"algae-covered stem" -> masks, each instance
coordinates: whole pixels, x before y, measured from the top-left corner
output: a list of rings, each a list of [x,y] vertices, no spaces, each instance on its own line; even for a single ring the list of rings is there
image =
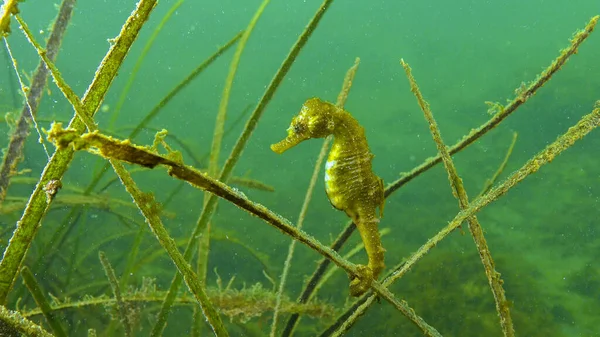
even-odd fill
[[[481,226],[476,216],[474,215],[467,218],[469,228],[474,240],[482,262],[484,266],[485,273],[492,291],[494,298],[504,336],[509,337],[515,334],[508,304],[500,275],[495,269],[495,265]],[[445,144],[442,139],[440,131],[434,118],[429,105],[423,97],[412,73],[410,66],[403,60],[400,61],[406,73],[410,84],[411,90],[415,96],[429,126],[431,133],[448,175],[453,194],[458,199],[460,209],[463,210],[469,207],[469,201],[468,196],[461,179]]]
[[[29,337],[55,337],[43,329],[43,328],[22,316],[18,311],[12,311],[6,308],[2,305],[0,305],[0,333],[13,334],[22,334]]]
[[[0,262],[0,304],[5,302],[8,294],[12,288],[21,265],[29,247],[39,228],[41,220],[50,204],[51,200],[47,198],[44,188],[48,182],[61,180],[73,157],[73,148],[66,148],[55,152],[43,171],[41,178],[30,197],[29,201],[21,218],[17,223],[17,226]],[[91,84],[85,94],[83,100],[84,111],[88,111],[92,115],[97,110],[128,51],[156,3],[156,0],[141,0],[133,12],[124,24],[120,33],[102,61]],[[86,128],[81,120],[76,116],[70,121],[70,127],[76,130],[80,135]]]

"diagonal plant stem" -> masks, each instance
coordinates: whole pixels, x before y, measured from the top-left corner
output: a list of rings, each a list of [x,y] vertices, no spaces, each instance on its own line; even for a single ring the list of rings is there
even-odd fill
[[[473,143],[482,136],[493,129],[536,93],[567,61],[570,57],[576,53],[580,45],[587,39],[594,29],[600,17],[600,16],[593,16],[584,29],[577,32],[571,40],[569,46],[561,51],[560,55],[533,81],[510,102],[488,121],[472,131],[461,140],[449,148],[450,155],[460,152]],[[430,158],[407,173],[404,174],[397,180],[388,185],[385,190],[385,197],[388,197],[400,188],[412,180],[441,162],[441,158],[438,154],[437,156]],[[298,303],[306,303],[317,285],[327,269],[331,261],[327,259],[323,259],[310,277],[304,289],[298,299]],[[350,221],[334,241],[331,246],[333,250],[337,251],[342,248],[355,229],[355,225]],[[299,316],[293,313],[289,318],[282,336],[287,337],[292,329]]]
[[[236,42],[240,39],[241,33],[239,33],[231,39],[231,40],[221,47],[213,54],[192,71],[189,75],[170,91],[140,122],[130,133],[129,138],[133,138],[142,131],[149,122],[158,115],[159,112],[184,88]],[[45,247],[44,251],[48,252],[59,251],[64,241],[76,222],[71,220],[80,216],[80,208],[74,207],[65,218],[51,239],[49,245],[57,245],[53,247]],[[85,189],[84,195],[90,194],[100,181],[106,171],[110,168],[110,164],[106,163]],[[42,268],[49,265],[56,254],[49,253],[50,257],[43,257],[37,260],[36,266],[42,265]]]
[[[296,226],[299,230],[302,228],[305,217],[308,210],[308,206],[311,200],[318,176],[324,160],[331,143],[332,136],[328,136],[324,141],[314,167],[312,176],[298,218]],[[270,336],[275,337],[276,333],[277,321],[282,298],[288,273],[291,266],[291,262],[295,247],[296,240],[291,240],[280,281],[271,329]],[[353,66],[349,68],[345,76],[342,87],[337,99],[336,108],[343,109],[361,59],[357,57]]]
[[[61,123],[54,123],[48,134],[48,139],[56,144],[58,148],[69,147],[73,146],[77,150],[86,150],[109,159],[113,165],[119,160],[150,168],[162,165],[167,167],[169,175],[187,182],[199,189],[231,202],[236,206],[260,218],[277,229],[308,246],[320,254],[332,260],[349,274],[355,277],[358,273],[356,265],[344,259],[335,252],[321,243],[313,237],[293,226],[289,221],[260,204],[251,201],[242,193],[230,187],[224,183],[181,163],[179,155],[174,153],[164,156],[158,154],[151,148],[133,145],[129,140],[121,141],[104,135],[96,131],[81,135],[75,130],[63,129]],[[375,292],[395,306],[423,331],[427,336],[439,336],[438,332],[426,323],[403,301],[398,301],[389,290],[377,282],[373,282],[372,287]],[[145,203],[134,198],[139,208],[148,207]],[[127,187],[130,182],[124,182]],[[183,263],[177,260],[175,264]],[[189,268],[188,263],[183,264]],[[148,218],[144,210],[144,215]],[[153,211],[148,215],[153,215]],[[157,217],[157,222],[161,220]]]
[[[5,303],[8,294],[12,288],[19,269],[24,259],[28,249],[40,226],[41,221],[49,206],[60,182],[72,159],[74,151],[70,148],[66,148],[60,151],[56,151],[44,169],[39,182],[32,194],[21,218],[17,223],[16,228],[0,262],[0,304]],[[123,26],[121,31],[99,66],[92,81],[85,94],[82,103],[85,111],[89,112],[91,117],[98,108],[128,51],[156,3],[156,0],[141,0]],[[70,122],[70,127],[82,134],[85,126],[76,115]]]
[[[595,107],[591,113],[583,117],[564,134],[532,158],[500,184],[482,196],[475,198],[471,204],[465,209],[460,211],[448,225],[431,238],[405,261],[396,266],[386,277],[382,282],[383,286],[388,287],[410,270],[417,262],[443,239],[461,225],[465,220],[474,215],[486,206],[508,192],[513,187],[522,181],[528,176],[536,172],[544,165],[550,162],[562,152],[600,125],[600,102],[597,102]],[[352,313],[348,312],[341,314],[342,319],[338,319],[328,331],[338,327],[340,331],[349,329],[365,312],[377,297],[371,294],[366,294],[358,300],[361,306],[351,308]]]
[[[327,10],[333,2],[333,0],[324,0],[319,8],[293,46],[280,67],[277,71],[259,102],[249,118],[242,133],[233,148],[220,173],[218,180],[222,182],[227,182],[231,173],[265,109],[268,104],[297,57],[314,31]],[[210,195],[207,200],[199,217],[184,252],[185,261],[190,261],[194,253],[193,246],[196,237],[202,233],[210,220],[216,208],[218,199],[214,195]],[[151,336],[156,337],[162,335],[171,307],[181,283],[181,277],[177,273],[172,280],[172,281],[152,331]]]
[[[481,226],[476,216],[474,215],[466,219],[468,224],[482,262],[484,266],[485,272],[487,278],[493,294],[497,311],[500,318],[500,323],[505,337],[514,337],[514,329],[507,299],[502,284],[503,282],[495,268],[495,265]],[[461,179],[445,144],[442,139],[440,131],[434,118],[429,105],[424,99],[408,64],[401,60],[401,63],[405,71],[409,81],[411,89],[417,100],[420,107],[423,112],[428,123],[431,133],[448,175],[453,194],[458,199],[460,209],[465,211],[469,206],[468,196]]]
[[[10,182],[10,178],[15,172],[24,147],[25,142],[29,134],[29,125],[31,116],[35,116],[45,88],[48,70],[42,59],[34,72],[33,79],[27,97],[28,104],[24,105],[11,138],[0,168],[0,204],[2,204],[7,192]],[[69,23],[76,0],[64,0],[61,4],[57,17],[54,22],[50,36],[46,45],[46,55],[50,60],[54,61],[59,51],[63,36]]]

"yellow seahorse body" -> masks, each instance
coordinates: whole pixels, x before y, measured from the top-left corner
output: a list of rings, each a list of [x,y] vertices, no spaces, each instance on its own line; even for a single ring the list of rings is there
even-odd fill
[[[377,278],[384,268],[384,250],[381,243],[378,228],[379,218],[376,213],[376,209],[380,206],[380,215],[382,215],[384,203],[384,194],[383,181],[372,172],[371,162],[374,156],[370,151],[365,136],[364,130],[348,112],[318,98],[311,98],[304,103],[299,114],[294,117],[288,130],[288,137],[270,148],[277,153],[281,153],[307,139],[314,138],[322,138],[332,134],[334,138],[332,147],[328,157],[325,174],[325,181],[327,196],[334,207],[345,212],[355,223],[365,246],[369,261],[367,266],[358,265],[359,277],[352,279],[350,286],[350,293],[354,296],[359,296],[369,289],[371,281]]]

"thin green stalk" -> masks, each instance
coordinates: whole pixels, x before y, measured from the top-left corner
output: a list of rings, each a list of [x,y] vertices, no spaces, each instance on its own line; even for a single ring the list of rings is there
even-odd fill
[[[514,336],[514,329],[507,299],[502,284],[503,282],[495,268],[495,264],[481,226],[477,217],[474,215],[467,219],[470,231],[474,240],[484,268],[486,276],[494,297],[496,308],[500,319],[500,323],[505,337]],[[424,114],[429,126],[431,133],[448,175],[453,194],[458,200],[460,209],[463,210],[469,207],[469,200],[461,178],[459,176],[456,168],[445,144],[442,139],[439,129],[428,104],[423,97],[412,73],[410,66],[401,59],[401,63],[407,75],[410,84],[411,90],[417,99],[419,105]]]
[[[331,143],[332,137],[330,136],[325,139],[314,167],[313,172],[297,222],[296,227],[301,230],[303,224],[319,173]],[[271,327],[270,336],[275,337],[276,333],[277,320],[283,294],[293,255],[296,241],[291,239],[282,274],[280,279],[276,305],[274,311],[273,321]],[[359,65],[360,59],[357,57],[353,66],[349,68],[345,76],[342,87],[337,99],[336,105],[339,109],[343,109],[357,70]]]
[[[118,310],[120,318],[124,328],[124,332],[127,337],[132,336],[132,327],[128,317],[127,309],[123,301],[120,289],[119,282],[113,269],[108,259],[103,251],[99,251],[98,255],[103,268],[106,274],[114,295]]]
[[[39,228],[41,221],[47,210],[57,189],[53,188],[61,183],[60,182],[73,157],[73,148],[67,148],[56,151],[44,169],[40,180],[32,194],[21,219],[17,222],[17,226],[0,262],[0,304],[5,303],[8,294],[12,288],[18,272],[29,247]],[[97,110],[128,51],[156,3],[156,0],[140,0],[136,8],[124,24],[121,31],[101,63],[83,99],[84,110],[93,114]],[[75,115],[69,125],[79,133],[84,131],[84,123]]]
[[[508,163],[508,161],[511,156],[518,137],[517,132],[513,132],[513,137],[508,149],[502,162],[491,178],[487,179],[482,189],[482,190],[478,196],[480,196],[488,192],[498,179],[500,175],[501,175],[505,168]]]
[[[55,335],[58,337],[66,337],[67,335],[64,330],[60,322],[53,312],[53,311],[45,295],[37,281],[31,271],[26,266],[21,269],[21,275],[27,288],[28,288],[36,303],[40,309]]]
[[[17,171],[18,159],[21,157],[25,142],[29,134],[29,117],[37,115],[37,110],[46,86],[48,71],[43,60],[40,60],[33,77],[27,96],[28,105],[24,105],[22,109],[14,131],[11,137],[0,168],[0,204],[2,204],[8,189],[12,175]],[[75,0],[64,0],[61,4],[46,45],[46,54],[49,59],[54,61],[58,54],[64,33],[70,21],[75,3]]]
[[[508,192],[513,187],[522,181],[528,176],[536,172],[544,165],[550,162],[562,152],[600,125],[600,102],[597,102],[593,111],[580,119],[578,123],[539,153],[532,158],[500,184],[481,197],[475,198],[466,209],[460,211],[448,225],[431,238],[405,261],[396,266],[386,277],[382,283],[384,287],[388,287],[405,274],[425,255],[443,239],[461,225],[465,220],[474,215],[486,206]],[[346,319],[336,321],[334,325],[338,327],[340,331],[347,331],[377,298],[372,294],[366,294],[358,300],[364,303],[351,313],[347,312],[341,315]],[[328,330],[335,328],[331,326]]]
[[[594,29],[600,17],[596,16],[591,19],[583,30],[577,32],[571,40],[570,46],[562,50],[560,54],[525,90],[518,93],[517,97],[512,100],[509,104],[502,108],[488,121],[472,131],[448,150],[451,156],[463,150],[498,125],[537,92],[564,65],[570,57],[575,54],[579,47],[589,36]],[[412,180],[441,162],[441,156],[439,155],[428,159],[408,172],[403,174],[400,178],[387,186],[384,193],[386,198],[403,186]],[[327,259],[323,259],[314,271],[298,299],[298,303],[306,303],[321,278],[331,262]],[[354,223],[350,221],[338,236],[331,246],[333,250],[337,251],[342,248],[355,229]],[[299,317],[300,316],[292,314],[289,318],[282,336],[288,337]]]
[[[294,45],[271,81],[245,126],[244,130],[235,145],[224,165],[219,176],[220,181],[227,182],[229,177],[243,150],[250,136],[254,130],[264,110],[298,55],[318,25],[321,19],[333,1],[334,0],[325,0],[323,2]],[[211,195],[205,205],[192,234],[184,252],[184,256],[187,262],[192,258],[194,252],[193,247],[194,240],[204,230],[211,218],[217,204],[217,198]],[[157,317],[157,321],[153,328],[151,336],[155,337],[161,335],[167,320],[170,309],[175,297],[181,283],[181,279],[177,273],[171,283],[168,293]]]
[[[163,17],[147,41],[142,51],[138,57],[131,71],[127,82],[122,90],[118,100],[113,110],[108,129],[110,130],[114,130],[116,120],[117,120],[121,109],[135,80],[137,74],[146,56],[153,45],[158,35],[162,30],[165,25],[180,6],[183,4],[184,0],[177,0],[171,7]]]

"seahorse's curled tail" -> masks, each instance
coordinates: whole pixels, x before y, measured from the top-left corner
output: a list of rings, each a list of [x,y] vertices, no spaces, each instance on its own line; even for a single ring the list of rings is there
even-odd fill
[[[354,219],[354,221],[360,234],[368,256],[368,262],[367,266],[361,265],[358,266],[359,277],[355,277],[351,280],[350,289],[351,296],[359,296],[365,293],[370,287],[371,282],[377,279],[385,267],[384,260],[384,254],[385,250],[382,245],[378,229],[379,219],[372,217],[368,219]]]

